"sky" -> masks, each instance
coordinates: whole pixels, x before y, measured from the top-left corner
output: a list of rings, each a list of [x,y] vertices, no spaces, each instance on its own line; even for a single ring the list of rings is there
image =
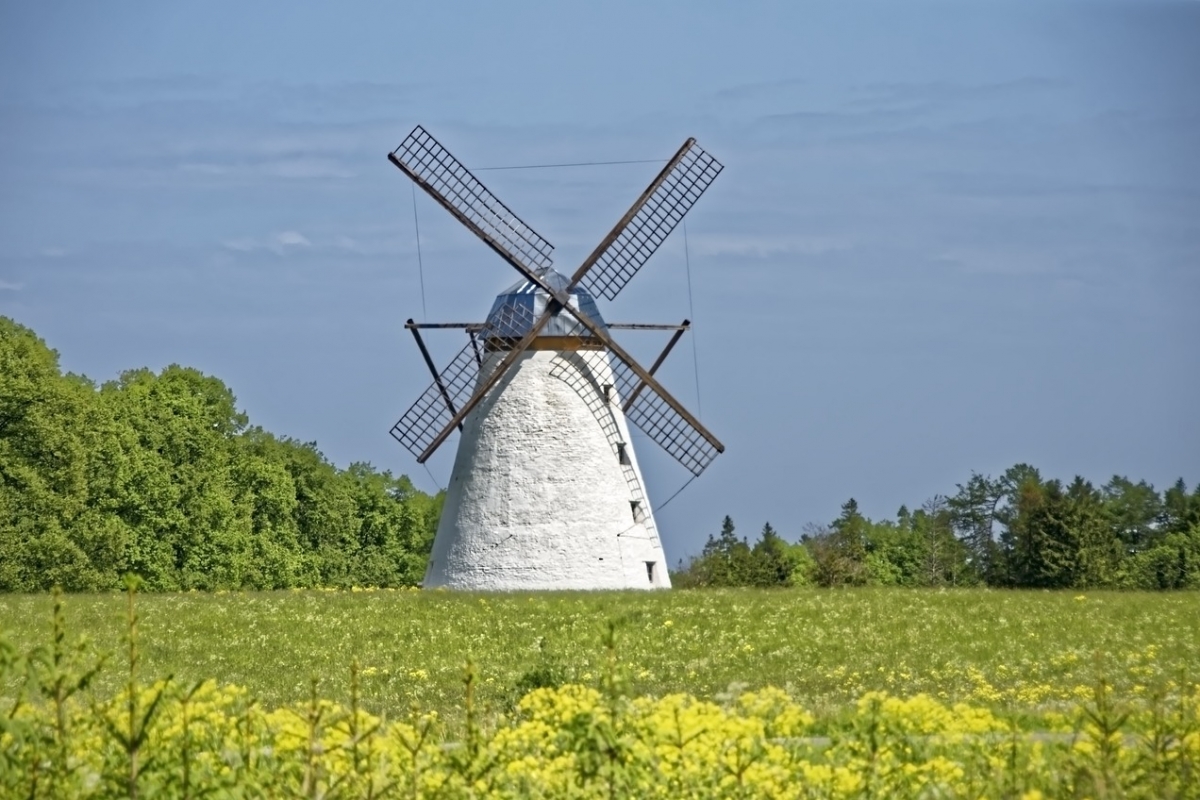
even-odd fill
[[[418,264],[413,191],[384,156],[421,123],[469,167],[664,159],[691,135],[726,168],[677,230],[616,301],[600,305],[609,322],[695,322],[659,377],[727,445],[725,455],[665,506],[690,475],[648,441],[635,439],[669,559],[695,554],[728,514],[750,539],[767,520],[788,539],[835,517],[850,496],[873,518],[952,492],[975,471],[995,475],[1022,461],[1050,476],[1104,482],[1117,473],[1165,486],[1200,474],[1200,2],[622,2],[594,3],[6,3],[0,6],[0,312],[32,328],[60,353],[64,368],[104,382],[131,368],[186,364],[225,380],[255,424],[317,445],[337,465],[366,460],[434,491],[448,481],[456,436],[422,468],[386,432],[430,381],[403,321],[479,321],[517,274],[425,196],[415,198],[422,256]],[[656,174],[656,163],[479,172],[487,186],[554,245],[557,268],[571,273]],[[648,362],[664,343],[663,334],[625,332],[620,341]],[[443,363],[462,345],[458,333],[430,333],[435,359]]]

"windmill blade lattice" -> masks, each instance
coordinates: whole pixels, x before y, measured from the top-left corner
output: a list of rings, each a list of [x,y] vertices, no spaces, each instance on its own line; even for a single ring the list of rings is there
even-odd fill
[[[685,419],[652,387],[644,383],[622,358],[610,350],[580,352],[571,355],[587,363],[588,370],[566,369],[566,362],[554,371],[555,376],[572,385],[581,395],[586,396],[587,388],[585,384],[592,376],[603,374],[606,360],[612,373],[618,398],[629,398],[640,384],[641,388],[631,406],[624,412],[625,417],[693,474],[699,476],[721,452],[704,434]]]
[[[657,391],[646,385],[625,413],[626,419],[630,421],[695,475],[699,476],[721,452],[696,428],[689,423],[671,407]],[[619,367],[615,368],[621,396],[630,391],[641,381],[623,362],[618,361]]]
[[[695,475],[699,475],[725,447],[602,329],[568,303],[570,289],[580,283],[593,295],[614,299],[661,245],[724,167],[689,138],[604,240],[578,268],[564,290],[546,283],[553,247],[514,214],[422,127],[418,125],[388,159],[555,302],[534,319],[530,306],[510,306],[492,314],[479,336],[485,352],[507,351],[500,361],[484,361],[474,340],[463,348],[390,431],[422,463],[502,379],[551,316],[565,310],[606,347],[586,355],[609,361],[619,395],[625,398],[625,416]]]
[[[457,409],[470,398],[479,373],[479,368],[473,343],[468,343],[439,375],[437,380],[426,389],[390,430],[391,435],[415,456],[419,456],[439,432],[449,423]]]
[[[493,194],[460,162],[422,127],[418,125],[391,155],[391,159],[423,188],[489,244],[508,257],[533,268],[545,268],[551,266],[553,246],[525,223]]]
[[[629,222],[603,253],[582,280],[583,285],[595,296],[600,295],[610,300],[614,299],[659,247],[722,170],[723,166],[693,141],[689,140],[658,185]]]
[[[503,342],[512,341],[512,332],[528,328],[534,320],[531,310],[525,305],[506,304],[494,313],[490,321],[454,357],[448,365],[395,424],[390,431],[391,435],[418,458],[452,424],[454,416],[474,396],[481,372],[482,350],[487,351],[503,348]]]

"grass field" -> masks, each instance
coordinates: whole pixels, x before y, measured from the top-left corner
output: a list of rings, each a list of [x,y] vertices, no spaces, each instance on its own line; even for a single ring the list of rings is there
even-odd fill
[[[633,694],[662,696],[676,691],[712,699],[735,687],[780,686],[819,718],[835,714],[867,691],[882,690],[901,697],[925,693],[944,702],[962,701],[1019,715],[1035,728],[1046,715],[1074,706],[1103,674],[1121,696],[1143,695],[1155,682],[1200,676],[1200,594],[862,590],[728,591],[699,592],[519,594],[489,595],[410,591],[296,592],[138,596],[143,678],[173,676],[184,682],[210,678],[245,687],[270,708],[307,699],[312,676],[321,676],[321,694],[337,700],[346,696],[352,659],[361,665],[363,708],[390,716],[406,713],[413,704],[452,718],[461,705],[463,665],[470,659],[478,666],[480,705],[497,714],[509,709],[524,688],[547,682],[597,684],[606,657],[600,641],[609,621],[617,622],[617,649]],[[120,595],[66,597],[69,634],[85,633],[100,651],[119,652],[125,628],[125,598]],[[51,615],[49,596],[0,596],[0,628],[20,652],[48,641]],[[99,696],[114,696],[125,676],[118,662],[103,669],[93,690]]]
[[[832,800],[890,797],[1200,799],[1200,595],[870,590],[743,591],[493,595],[381,591],[139,596],[136,646],[129,648],[128,599],[119,595],[67,597],[66,636],[52,624],[54,599],[46,596],[0,596],[0,798],[123,797],[520,798],[709,797]],[[82,630],[111,659],[91,681],[92,656],[69,645]]]

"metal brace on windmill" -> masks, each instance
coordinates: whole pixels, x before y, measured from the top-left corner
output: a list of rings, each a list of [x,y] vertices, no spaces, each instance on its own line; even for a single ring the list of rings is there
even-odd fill
[[[688,325],[609,325],[601,317],[594,298],[614,299],[674,229],[723,167],[689,138],[616,225],[569,278],[551,268],[552,245],[523,222],[420,125],[387,158],[522,275],[521,281],[499,294],[484,323],[407,324],[434,379],[390,431],[423,464],[456,429],[461,437],[423,586],[487,590],[670,588],[666,561],[628,429],[630,421],[697,477],[725,447],[653,377]],[[616,328],[674,330],[673,338],[648,370],[610,336]],[[469,341],[439,374],[419,333],[422,328],[465,328]]]

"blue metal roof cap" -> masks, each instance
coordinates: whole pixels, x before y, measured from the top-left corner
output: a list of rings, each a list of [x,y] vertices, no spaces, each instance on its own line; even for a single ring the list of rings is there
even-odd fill
[[[523,337],[545,310],[550,297],[539,285],[527,280],[522,280],[509,287],[498,295],[487,318],[487,323],[492,326],[484,335],[518,338]],[[590,332],[569,312],[560,309],[543,328],[538,336],[591,336]],[[569,291],[571,305],[602,328],[608,329],[591,294],[581,286],[577,286]],[[536,272],[554,291],[565,291],[569,284],[569,279],[552,269],[547,268]],[[521,308],[524,312],[514,315],[511,310],[501,313],[502,309],[515,306]]]

